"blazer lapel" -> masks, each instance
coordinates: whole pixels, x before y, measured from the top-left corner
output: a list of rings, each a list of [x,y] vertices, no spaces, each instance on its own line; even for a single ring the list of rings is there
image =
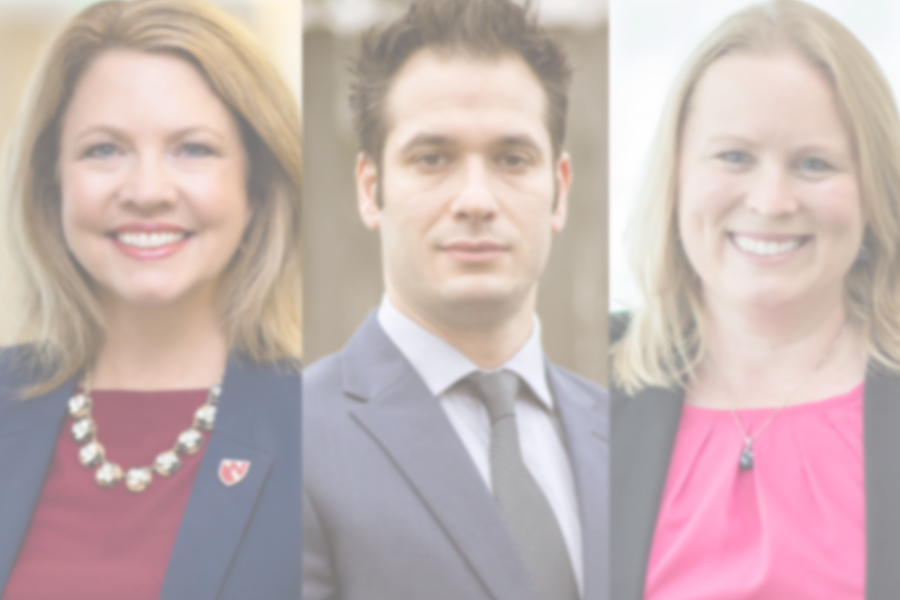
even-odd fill
[[[252,430],[255,416],[251,402],[241,401],[247,397],[258,396],[266,387],[266,382],[259,372],[243,367],[233,357],[229,362],[223,386],[215,426],[196,477],[169,562],[160,598],[164,600],[212,600],[217,596],[273,461],[271,456],[244,443],[245,432]],[[250,461],[250,467],[244,479],[232,487],[226,486],[218,476],[219,466],[224,458]]]
[[[560,376],[556,368],[548,364],[547,371],[550,385],[560,417],[579,499],[579,516],[583,533],[584,587],[583,600],[604,600],[608,598],[609,576],[609,553],[608,508],[609,504],[608,437],[608,422],[605,415],[600,412],[602,407],[591,405],[594,399],[590,398],[565,378]]]
[[[611,497],[611,544],[615,551],[611,553],[612,597],[618,600],[640,600],[643,596],[646,573],[657,518],[682,409],[683,392],[649,387],[631,398],[613,386],[612,392]]]
[[[496,600],[537,600],[528,575],[507,532],[489,492],[445,415],[425,384],[383,332],[372,314],[342,354],[345,393],[364,401],[350,413],[378,443],[402,473],[480,580]]]
[[[886,600],[896,598],[900,587],[900,569],[897,564],[900,553],[900,466],[898,448],[900,441],[900,376],[870,366],[866,379],[864,395],[864,443],[866,514],[866,600]]]
[[[55,451],[56,442],[66,411],[66,403],[74,389],[75,381],[74,377],[62,386],[40,397],[28,400],[10,400],[0,413],[0,473],[0,544],[0,593],[4,589],[16,561],[19,550],[30,524],[31,517],[38,500]]]

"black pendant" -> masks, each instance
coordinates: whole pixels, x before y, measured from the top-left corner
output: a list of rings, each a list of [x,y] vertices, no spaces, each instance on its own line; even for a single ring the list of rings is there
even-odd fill
[[[739,464],[740,470],[751,470],[754,465],[754,460],[752,446],[752,440],[748,439],[745,443],[744,447],[741,452]]]

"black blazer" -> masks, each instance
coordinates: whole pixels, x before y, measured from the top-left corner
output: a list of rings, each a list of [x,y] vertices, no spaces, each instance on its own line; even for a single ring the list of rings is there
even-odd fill
[[[613,384],[611,390],[611,564],[613,600],[640,600],[643,595],[647,567],[660,504],[683,405],[684,391],[647,387],[632,397]],[[895,600],[900,597],[900,375],[871,366],[866,374],[864,398],[864,461],[866,508],[866,600]],[[624,333],[625,322],[614,318],[611,330],[615,340]]]
[[[300,410],[301,384],[299,371],[291,366],[261,365],[232,356],[228,363],[218,407],[216,421],[191,492],[168,565],[160,598],[164,600],[275,600],[300,598]],[[57,437],[66,415],[66,405],[76,386],[77,376],[44,396],[24,401],[16,399],[14,391],[32,378],[14,366],[21,352],[14,348],[0,352],[0,546],[0,591],[4,590],[24,538],[54,452]],[[252,461],[245,479],[231,488],[222,484],[217,475],[220,462],[226,458]]]

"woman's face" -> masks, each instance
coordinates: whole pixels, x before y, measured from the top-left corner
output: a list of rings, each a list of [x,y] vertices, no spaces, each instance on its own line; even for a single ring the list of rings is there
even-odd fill
[[[101,299],[146,306],[173,303],[213,289],[219,277],[239,246],[250,215],[246,192],[248,167],[239,127],[232,115],[192,64],[176,57],[125,51],[110,51],[100,56],[81,77],[64,117],[61,134],[59,169],[62,197],[62,220],[66,245],[96,284]]]
[[[723,300],[733,305],[769,308],[792,304],[802,309],[842,299],[844,279],[861,247],[865,226],[855,158],[851,140],[830,85],[823,75],[794,53],[786,52],[766,55],[740,54],[723,57],[711,65],[697,83],[682,132],[678,177],[678,225],[684,250],[703,283],[704,295],[711,300]]]

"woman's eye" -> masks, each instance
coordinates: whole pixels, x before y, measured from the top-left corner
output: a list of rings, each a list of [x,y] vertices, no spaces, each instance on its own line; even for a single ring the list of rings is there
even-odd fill
[[[718,158],[729,164],[738,165],[746,164],[750,162],[750,158],[749,154],[743,151],[732,150],[717,154]]]
[[[822,159],[814,158],[807,158],[800,161],[799,166],[801,170],[816,173],[823,173],[832,169],[831,165]]]
[[[118,150],[114,144],[110,143],[100,143],[92,146],[85,151],[84,158],[105,159],[115,156],[118,152]]]
[[[181,146],[180,153],[188,157],[199,158],[207,157],[215,154],[214,150],[207,145],[198,143],[189,143]]]

